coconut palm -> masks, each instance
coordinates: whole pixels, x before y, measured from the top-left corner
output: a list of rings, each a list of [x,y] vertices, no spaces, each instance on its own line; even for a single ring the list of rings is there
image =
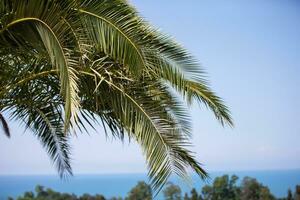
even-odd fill
[[[159,190],[166,182],[172,172],[188,180],[187,168],[191,168],[204,179],[207,175],[188,148],[190,144],[191,126],[187,107],[194,102],[199,102],[210,108],[221,124],[233,125],[228,109],[208,86],[205,75],[198,63],[186,50],[167,36],[157,31],[138,15],[137,11],[124,0],[1,0],[0,7],[0,122],[6,135],[10,136],[6,116],[21,122],[36,135],[46,149],[56,166],[61,177],[72,174],[68,141],[74,131],[86,133],[91,128],[98,129],[97,122],[102,123],[103,129],[99,130],[122,140],[126,138],[133,139],[141,146],[148,165],[150,182],[155,190]]]

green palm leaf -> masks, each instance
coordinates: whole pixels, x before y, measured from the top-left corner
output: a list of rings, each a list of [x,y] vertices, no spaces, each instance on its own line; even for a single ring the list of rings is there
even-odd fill
[[[127,4],[121,1],[95,1],[87,0],[82,2],[78,10],[82,14],[81,17],[86,26],[85,29],[92,43],[98,52],[102,52],[108,55],[116,61],[128,67],[131,73],[136,76],[138,75],[147,67],[142,52],[138,43],[131,37],[134,37],[134,31],[139,24],[140,19],[133,15],[132,10]]]
[[[77,92],[76,74],[72,66],[78,66],[78,61],[71,57],[72,53],[69,49],[74,46],[68,45],[68,41],[70,36],[70,30],[68,26],[66,26],[57,13],[64,15],[60,12],[61,7],[50,1],[41,1],[39,5],[33,0],[28,1],[14,2],[12,5],[16,6],[11,9],[18,14],[12,17],[12,18],[2,30],[2,37],[6,35],[6,40],[9,39],[15,43],[15,45],[22,46],[26,48],[35,48],[41,51],[41,43],[42,43],[54,68],[57,68],[60,75],[61,87],[61,93],[65,100],[65,132],[67,132],[69,127],[71,117],[76,118],[76,113],[79,106],[79,99]],[[42,11],[47,9],[47,15]],[[29,43],[31,47],[26,47]],[[32,39],[32,36],[37,37]],[[68,7],[64,8],[68,10]]]
[[[6,136],[9,137],[10,137],[10,132],[9,127],[6,120],[5,120],[4,116],[0,113],[0,122],[3,128],[3,130]]]
[[[89,132],[88,126],[95,129],[95,124],[102,123],[106,135],[110,134],[122,140],[126,138],[133,139],[140,145],[148,164],[150,182],[155,190],[159,191],[173,173],[189,181],[188,168],[193,169],[201,178],[206,178],[207,174],[190,150],[191,122],[186,106],[196,102],[202,103],[212,110],[216,118],[223,125],[234,125],[229,111],[222,100],[209,87],[206,75],[195,59],[180,45],[167,36],[154,29],[138,15],[137,11],[124,0],[40,0],[2,0],[0,6],[0,122],[9,137],[8,124],[1,113],[6,112],[12,117],[25,123],[43,144],[56,166],[61,177],[71,174],[70,155],[67,133],[77,128],[81,132]]]
[[[58,108],[50,104],[46,106],[39,108],[35,106],[29,106],[24,104],[14,107],[14,112],[13,117],[17,119],[21,119],[31,131],[35,133],[35,134],[47,151],[49,155],[55,164],[61,178],[72,175],[72,171],[70,161],[70,154],[67,136],[64,133],[64,127],[61,118],[61,113],[59,113]],[[52,110],[56,108],[58,110]]]

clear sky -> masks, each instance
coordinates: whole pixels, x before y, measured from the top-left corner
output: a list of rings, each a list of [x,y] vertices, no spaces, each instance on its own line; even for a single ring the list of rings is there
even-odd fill
[[[232,112],[235,123],[235,128],[222,128],[214,118],[212,114],[203,107],[194,106],[191,110],[193,125],[193,149],[196,153],[199,161],[203,163],[207,171],[220,170],[246,170],[291,169],[300,168],[300,50],[300,1],[294,0],[211,1],[193,0],[189,1],[175,0],[150,0],[131,0],[143,16],[155,26],[161,28],[162,31],[171,35],[188,49],[201,63],[208,73],[212,88],[225,100]],[[103,131],[99,126],[98,134],[92,132],[90,136],[82,135],[72,138],[73,166],[75,173],[103,173],[146,172],[145,161],[138,146],[134,144],[122,143],[105,138]],[[39,143],[30,132],[23,133],[23,129],[17,123],[11,122],[12,139],[8,139],[0,133],[0,174],[30,174],[55,173],[48,156]]]

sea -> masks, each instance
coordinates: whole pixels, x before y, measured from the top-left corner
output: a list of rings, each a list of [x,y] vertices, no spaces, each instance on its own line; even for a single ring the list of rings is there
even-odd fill
[[[146,174],[93,174],[85,175],[75,175],[66,180],[62,180],[56,175],[0,175],[0,200],[5,200],[9,197],[15,198],[27,191],[34,191],[35,185],[41,185],[47,188],[51,188],[57,191],[62,192],[73,193],[77,195],[81,195],[85,193],[92,194],[101,194],[108,198],[115,196],[118,197],[125,197],[132,188],[140,181],[148,181]],[[190,191],[193,186],[197,191],[201,191],[201,188],[206,184],[211,184],[214,178],[225,174],[232,175],[234,174],[238,176],[240,181],[241,181],[243,177],[247,176],[255,178],[264,185],[268,186],[273,194],[277,197],[283,197],[287,195],[287,190],[291,188],[294,192],[296,184],[300,185],[300,169],[298,170],[282,170],[250,171],[225,172],[217,171],[210,173],[210,179],[204,182],[199,178],[195,176],[192,176],[193,184],[189,185],[185,182],[175,177],[170,177],[170,182],[171,182],[180,186],[183,194]],[[158,200],[163,199],[163,193],[161,192],[154,198]]]

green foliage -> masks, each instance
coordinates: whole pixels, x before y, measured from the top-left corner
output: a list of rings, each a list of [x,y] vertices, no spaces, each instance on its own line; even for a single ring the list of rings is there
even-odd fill
[[[35,193],[31,192],[25,192],[23,196],[18,197],[17,200],[106,200],[106,198],[102,195],[97,194],[95,195],[84,194],[81,196],[77,197],[77,196],[73,194],[61,193],[55,191],[49,188],[45,190],[45,189],[43,186],[37,185],[35,189]]]
[[[133,188],[132,188],[127,197],[126,200],[152,200],[152,191],[150,186],[144,182],[138,182],[138,184]]]
[[[94,127],[99,122],[103,124],[106,134],[111,133],[114,137],[122,140],[126,137],[136,140],[141,147],[148,163],[149,175],[154,192],[160,190],[173,172],[188,180],[187,168],[192,168],[201,178],[206,178],[207,174],[189,150],[191,131],[190,119],[185,103],[201,102],[211,110],[222,125],[233,125],[229,111],[222,101],[209,87],[203,71],[193,57],[182,47],[167,36],[154,29],[138,15],[136,10],[124,0],[42,0],[38,1],[34,0],[1,0],[0,6],[0,123],[6,135],[10,135],[7,122],[2,114],[6,111],[13,119],[18,120],[31,130],[44,146],[54,163],[61,177],[71,175],[70,152],[68,143],[70,134],[77,130],[84,133],[88,126]]]
[[[300,200],[300,185],[298,185],[296,186],[295,195],[294,196],[295,200]]]
[[[190,200],[202,200],[202,196],[199,194],[198,193],[194,187],[191,191],[191,195]]]
[[[183,200],[190,200],[190,199],[187,193],[185,193],[184,196]]]
[[[202,194],[198,194],[197,190],[195,188],[192,188],[191,192],[190,190],[190,196],[191,194],[190,198],[189,196],[186,192],[183,199],[186,200],[203,200],[202,196],[200,195]]]
[[[287,200],[293,200],[293,197],[291,189],[288,189],[288,191]]]
[[[215,178],[215,179],[212,186],[207,185],[202,188],[202,193],[204,197],[204,199],[213,200],[235,200],[239,199],[240,193],[240,189],[236,184],[238,177],[234,175],[229,178],[229,176],[227,175],[223,175],[225,176]]]
[[[230,177],[227,175],[215,178],[215,179],[212,185],[206,185],[202,188],[202,192],[203,196],[194,188],[190,191],[190,197],[187,192],[184,195],[183,200],[274,200],[276,199],[270,192],[269,188],[257,182],[257,180],[249,177],[245,177],[242,181],[241,185],[237,185],[238,177],[234,175]],[[83,194],[82,196],[77,196],[73,194],[60,193],[48,188],[48,189],[38,185],[35,189],[35,193],[31,192],[26,192],[21,196],[16,199],[19,200],[108,200],[103,195],[96,194],[96,195]],[[124,200],[152,200],[152,196],[151,187],[144,182],[139,182],[136,186],[129,191],[128,196]],[[182,199],[180,187],[172,183],[168,183],[163,191],[164,200],[180,200]],[[287,198],[277,198],[277,200],[297,200],[297,194],[300,190],[300,186],[296,186],[296,190],[295,197],[293,197],[292,192],[289,188]],[[109,199],[110,200],[122,200],[122,197],[113,197]],[[11,197],[10,200],[14,200]]]
[[[245,177],[242,182],[241,191],[241,200],[245,200],[249,199],[258,200],[264,199],[265,200],[274,200],[275,198],[270,192],[268,188],[269,187],[264,186],[258,182],[257,181],[256,179],[248,177]]]
[[[113,197],[109,200],[122,200],[122,198],[120,197]]]
[[[181,191],[180,187],[170,182],[169,182],[166,187],[163,191],[163,192],[165,199],[166,200],[181,200],[182,196],[181,195]]]
[[[242,181],[241,186],[238,186],[237,183],[238,177],[234,175],[229,178],[228,174],[223,176],[215,178],[212,186],[207,185],[202,188],[202,193],[205,200],[274,200],[275,198],[271,193],[268,187],[265,186],[258,182],[255,178],[245,177]]]
[[[87,194],[83,194],[82,196],[77,199],[80,200],[106,200],[106,198],[102,195],[98,195],[98,194],[94,196]]]

